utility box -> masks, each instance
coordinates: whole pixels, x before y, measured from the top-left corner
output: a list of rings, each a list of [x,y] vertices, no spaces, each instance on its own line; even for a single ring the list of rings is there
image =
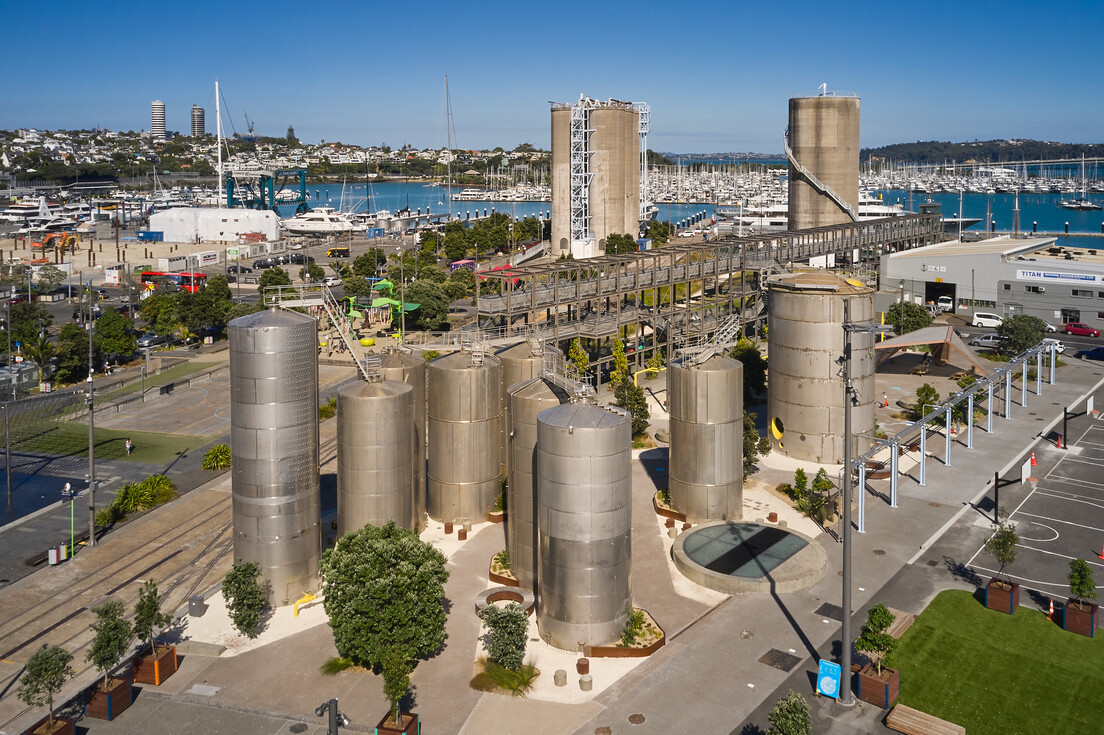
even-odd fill
[[[164,242],[164,231],[137,231],[137,238],[139,242]]]
[[[188,613],[190,617],[202,617],[208,609],[208,607],[204,600],[203,596],[199,595],[189,596],[188,607]]]

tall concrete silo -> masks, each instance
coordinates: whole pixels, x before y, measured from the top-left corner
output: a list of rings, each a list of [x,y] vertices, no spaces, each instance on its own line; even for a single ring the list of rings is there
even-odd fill
[[[769,332],[768,431],[773,449],[793,458],[827,464],[838,464],[844,460],[844,391],[839,360],[844,350],[844,300],[850,301],[851,322],[871,322],[874,317],[874,290],[857,281],[852,281],[829,272],[817,271],[773,278],[769,283]],[[852,407],[853,456],[868,448],[874,428],[874,336],[855,332],[852,336],[851,375],[858,403]]]
[[[631,421],[626,411],[584,403],[569,403],[541,412],[537,426],[537,519],[539,546],[537,621],[541,637],[553,646],[575,652],[582,645],[599,645],[613,642],[621,635],[631,603]]]
[[[673,361],[667,373],[667,383],[670,417],[669,489],[672,505],[694,523],[709,520],[740,520],[742,516],[743,486],[743,366],[739,361],[720,355],[713,355],[699,364],[693,356]]]
[[[509,390],[509,426],[508,433],[510,455],[506,522],[507,544],[512,572],[522,586],[535,590],[538,570],[537,551],[536,469],[537,416],[543,411],[568,401],[567,393],[550,381],[542,378],[535,379],[512,385]]]
[[[318,418],[317,328],[315,320],[301,313],[273,309],[237,318],[229,324],[232,470],[234,557],[258,563],[277,604],[287,604],[318,588],[318,572],[321,553]]]
[[[426,442],[427,420],[426,395],[426,362],[422,357],[397,350],[388,350],[380,355],[380,374],[386,380],[408,383],[413,389],[413,410],[414,436],[411,458],[416,486],[414,491],[412,507],[413,523],[408,527],[420,532],[426,528]]]
[[[857,96],[825,96],[791,98],[789,102],[788,143],[793,158],[789,162],[788,180],[789,198],[789,230],[796,230],[845,223],[854,219],[841,202],[848,205],[857,214],[858,198],[860,101]],[[800,171],[794,162],[805,169],[807,174]],[[810,179],[810,173],[823,187]]]
[[[478,356],[464,349],[437,359],[428,364],[429,417],[428,516],[440,521],[483,520],[498,496],[501,468],[499,442],[501,414],[499,398],[501,365],[493,355]]]
[[[540,373],[542,361],[542,345],[536,341],[526,341],[501,349],[494,354],[501,362],[500,398],[503,416],[501,437],[502,469],[504,473],[510,462],[508,443],[509,421],[509,404],[508,393],[510,388],[520,383],[527,382],[537,377]]]
[[[337,531],[339,537],[348,531],[361,529],[367,524],[381,526],[392,520],[399,526],[410,529],[414,522],[412,510],[416,485],[411,457],[414,452],[414,388],[408,384],[389,380],[375,380],[356,384],[338,394],[337,429]]]

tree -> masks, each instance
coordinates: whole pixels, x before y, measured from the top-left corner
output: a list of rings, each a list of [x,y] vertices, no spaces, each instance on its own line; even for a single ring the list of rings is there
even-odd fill
[[[133,626],[124,618],[125,608],[121,600],[113,599],[91,609],[97,620],[90,625],[95,634],[84,661],[91,662],[103,675],[103,689],[107,690],[109,672],[118,665],[127,652],[134,633]]]
[[[398,527],[393,521],[382,527],[370,526],[344,534],[333,548],[323,552],[321,563],[325,608],[339,655],[378,673],[382,670],[386,655],[396,647],[409,655],[410,660],[424,660],[435,654],[445,641],[444,585],[449,576],[444,555],[430,544],[419,539],[415,532]]]
[[[1085,560],[1079,558],[1070,561],[1069,566],[1070,570],[1068,575],[1071,597],[1084,600],[1097,598],[1096,588],[1090,567]]]
[[[136,349],[137,338],[129,331],[133,326],[133,322],[119,314],[116,310],[112,309],[107,311],[97,320],[94,338],[95,345],[110,359],[119,362],[129,359]]]
[[[156,329],[159,323],[171,324],[176,320],[175,312],[178,301],[172,294],[160,293],[154,293],[139,304],[139,313],[141,317],[152,329]]]
[[[628,411],[631,417],[631,431],[634,438],[640,437],[644,435],[649,425],[650,413],[643,390],[631,381],[625,380],[618,384],[615,390],[614,404]]]
[[[232,456],[231,447],[223,442],[210,448],[204,456],[202,464],[203,469],[210,470],[224,470],[230,468],[232,461]]]
[[[409,654],[400,646],[393,646],[385,651],[383,655],[380,668],[384,681],[384,693],[390,704],[392,721],[397,725],[402,724],[399,722],[401,701],[408,691],[413,667]]]
[[[911,410],[916,417],[921,417],[940,404],[940,397],[938,392],[930,383],[924,383],[916,390],[916,399]]]
[[[42,382],[43,367],[46,365],[47,361],[54,357],[56,350],[55,345],[45,336],[41,336],[29,343],[23,346],[23,351],[26,356],[38,366],[38,383]]]
[[[258,634],[256,629],[268,604],[268,591],[259,581],[260,569],[258,562],[248,562],[238,559],[224,578],[221,589],[232,624],[238,632],[250,638],[255,638]]]
[[[897,335],[905,334],[930,325],[932,320],[930,313],[923,306],[910,302],[896,302],[885,311],[885,323],[894,327]]]
[[[38,649],[30,656],[25,664],[25,670],[17,693],[20,700],[29,706],[35,707],[46,705],[49,711],[48,718],[50,733],[54,730],[53,697],[59,692],[66,682],[74,673],[70,665],[73,658],[72,653],[57,645]]]
[[[267,270],[259,277],[258,290],[263,299],[265,289],[270,287],[291,285],[291,279],[287,272],[278,266]]]
[[[770,725],[767,735],[810,735],[812,731],[812,723],[808,703],[800,694],[790,690],[786,696],[780,698],[768,714]]]
[[[589,370],[590,364],[589,357],[583,349],[579,338],[574,338],[570,344],[568,355],[569,360],[575,368],[581,378],[585,376]]]
[[[233,304],[228,310],[226,316],[226,323],[228,324],[235,319],[262,311],[264,307],[258,303],[242,302]]]
[[[156,638],[155,631],[164,628],[173,620],[170,615],[161,611],[160,606],[160,600],[156,582],[150,578],[143,584],[134,608],[134,632],[152,652]]]
[[[767,360],[763,356],[757,343],[742,337],[730,352],[728,356],[741,362],[743,366],[743,388],[745,405],[751,403],[766,391]]]
[[[1003,508],[999,508],[996,513],[997,521],[993,526],[993,533],[986,541],[984,545],[985,550],[997,560],[1000,566],[997,574],[998,580],[1003,571],[1005,566],[1014,562],[1017,557],[1019,538],[1014,525],[1008,522],[1008,512]]]
[[[1001,338],[1001,347],[1013,355],[1018,354],[1036,345],[1045,337],[1046,329],[1046,323],[1037,317],[1021,314],[1005,318],[997,328],[997,333]]]
[[[56,374],[56,379],[61,382],[72,383],[86,380],[90,370],[89,357],[89,335],[87,331],[73,322],[68,322],[62,328],[57,341],[57,348],[58,368]],[[93,352],[91,360],[91,366],[102,365],[102,357],[94,339],[93,342]]]
[[[300,280],[310,282],[320,281],[325,277],[325,273],[322,267],[314,263],[308,262],[305,266],[300,269],[299,276]]]
[[[868,618],[854,644],[857,650],[870,654],[877,674],[881,675],[883,660],[891,654],[898,644],[898,640],[892,637],[887,631],[896,618],[882,603],[873,606],[868,613]]]
[[[501,608],[491,605],[486,606],[479,614],[488,629],[487,649],[491,659],[513,671],[519,671],[523,665],[528,633],[528,616],[524,609],[517,602],[512,602]]]
[[[770,441],[768,437],[759,435],[755,425],[757,414],[745,411],[743,420],[744,430],[743,457],[743,466],[744,480],[748,477],[754,468],[756,457],[764,455],[770,451]]]
[[[387,260],[386,255],[381,248],[370,248],[367,252],[357,257],[352,264],[352,271],[355,275],[365,277],[376,277],[380,267],[386,264]]]
[[[66,274],[54,265],[48,264],[39,268],[36,277],[36,281],[42,291],[50,291],[56,288],[66,280]]]
[[[345,278],[342,283],[344,295],[356,298],[362,297],[366,298],[371,296],[372,292],[372,285],[363,277],[354,275]]]
[[[293,126],[289,124],[285,138],[287,145],[295,147],[299,146],[299,142],[296,136]]]
[[[636,241],[631,235],[611,233],[606,237],[606,254],[618,254],[636,252],[638,248]]]
[[[618,337],[613,340],[612,354],[613,358],[613,369],[610,374],[610,381],[615,388],[628,379],[629,375],[629,368],[627,358],[622,340]]]
[[[448,301],[442,287],[431,281],[421,279],[416,281],[406,289],[405,298],[406,302],[419,305],[417,309],[407,312],[406,327],[428,331],[438,331],[448,323]],[[398,327],[397,322],[392,328]]]
[[[38,300],[31,302],[20,302],[10,307],[10,315],[12,327],[12,340],[22,345],[30,344],[38,338],[42,331],[52,325],[53,317]]]

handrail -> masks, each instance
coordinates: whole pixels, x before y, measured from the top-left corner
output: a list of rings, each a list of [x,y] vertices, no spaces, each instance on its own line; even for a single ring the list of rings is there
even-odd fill
[[[787,159],[802,176],[814,187],[827,196],[850,217],[853,222],[857,222],[859,218],[857,213],[850,203],[844,200],[830,187],[822,182],[797,160],[788,142],[788,129],[784,134],[784,149]]]

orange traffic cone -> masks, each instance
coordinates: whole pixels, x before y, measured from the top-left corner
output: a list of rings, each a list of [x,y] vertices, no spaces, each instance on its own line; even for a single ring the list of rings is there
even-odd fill
[[[1035,466],[1038,464],[1037,463],[1034,451],[1031,454],[1031,466]]]
[[[1047,619],[1050,620],[1053,618],[1054,612],[1054,602],[1051,597],[1050,602],[1049,611],[1047,615]]]
[[[1102,553],[1097,557],[1103,560],[1104,560],[1104,549],[1102,549]]]
[[[1063,448],[1062,443],[1062,437],[1059,433],[1059,435],[1057,435],[1057,446],[1058,450]]]

